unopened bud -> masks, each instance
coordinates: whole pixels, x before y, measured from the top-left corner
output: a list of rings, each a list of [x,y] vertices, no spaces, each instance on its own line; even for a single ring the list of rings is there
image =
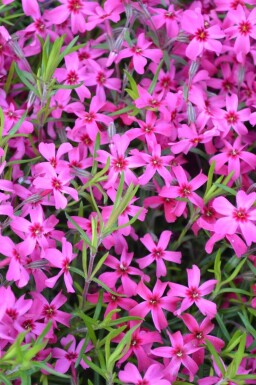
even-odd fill
[[[189,69],[189,78],[192,79],[193,79],[193,78],[195,75],[198,69],[199,65],[200,64],[196,61],[192,61],[192,62]]]
[[[116,123],[112,122],[108,125],[108,130],[107,128],[108,135],[110,139],[116,134],[116,129],[115,124]]]
[[[195,111],[194,107],[191,102],[188,102],[188,105],[187,110],[189,123],[195,122]]]

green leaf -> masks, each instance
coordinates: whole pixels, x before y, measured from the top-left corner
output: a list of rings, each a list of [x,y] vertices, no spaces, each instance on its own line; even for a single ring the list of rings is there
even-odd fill
[[[212,186],[212,182],[215,168],[216,163],[217,162],[213,161],[210,166],[209,173],[208,171],[208,176],[206,188],[206,193],[204,194],[208,194],[207,193],[211,187]]]
[[[82,239],[83,239],[86,244],[88,244],[92,249],[93,247],[93,246],[90,240],[86,234],[80,226],[65,212],[65,214],[68,220],[73,224],[76,229],[80,234]]]
[[[35,83],[36,85],[34,78],[32,84],[31,82],[31,74],[25,71],[21,71],[16,63],[15,64],[15,70],[16,72],[23,84],[27,86],[29,90],[33,92],[35,95],[40,96],[38,95],[38,91],[35,87]]]
[[[124,72],[128,79],[131,87],[131,89],[135,97],[133,98],[136,99],[140,96],[139,95],[137,84],[133,77],[132,76],[128,71],[124,70]]]
[[[242,333],[241,330],[236,330],[235,332],[229,340],[228,344],[225,348],[223,352],[223,354],[225,354],[231,352],[238,344],[241,338]]]
[[[16,135],[16,133],[21,126],[25,119],[27,115],[27,111],[25,111],[22,116],[18,121],[11,129],[8,134],[9,135],[13,136],[15,133]]]
[[[132,335],[135,330],[140,326],[140,323],[139,323],[136,325],[128,331],[127,331],[122,339],[117,346],[114,351],[106,362],[106,366],[108,371],[111,373],[115,363],[116,362],[126,353],[130,346]]]
[[[3,132],[4,126],[4,114],[2,109],[0,106],[0,142],[1,144]]]
[[[221,316],[217,313],[215,317],[217,322],[218,322],[220,328],[227,341],[230,341],[230,335],[225,325]]]
[[[96,365],[91,361],[90,361],[84,354],[82,358],[88,366],[94,371],[99,374],[105,379],[106,379],[106,371],[101,369],[101,368]]]
[[[232,274],[230,274],[228,278],[225,280],[221,282],[221,286],[223,286],[230,282],[234,280],[234,279],[239,273],[241,269],[246,261],[246,258],[245,258],[243,259],[242,259],[235,269]]]
[[[221,360],[220,359],[219,354],[215,349],[213,345],[207,340],[205,340],[205,342],[209,351],[212,355],[216,364],[221,372],[223,377],[225,377],[225,369],[223,365]]]
[[[69,265],[69,270],[75,273],[80,276],[84,279],[86,278],[84,274],[80,269],[70,266]]]
[[[103,265],[109,254],[109,252],[106,252],[100,259],[96,265],[91,275],[91,279],[93,278]]]
[[[244,352],[246,343],[246,335],[244,332],[240,337],[240,342],[238,348],[238,349],[235,353],[233,361],[232,361],[227,370],[227,376],[231,378],[234,378],[236,375],[241,362],[244,356]]]
[[[234,189],[230,188],[227,186],[223,184],[217,183],[212,183],[220,189],[225,191],[234,196],[236,196],[237,193],[236,192]]]
[[[125,113],[130,112],[134,110],[134,106],[129,106],[125,107],[119,110],[113,112],[109,114],[109,116],[113,116],[125,114]]]
[[[118,294],[120,293],[115,292],[112,290],[104,283],[100,280],[97,278],[95,277],[91,280],[93,281],[103,288],[108,292],[115,296],[120,297],[126,297],[122,294]]]
[[[158,80],[160,71],[164,62],[164,59],[162,59],[159,63],[155,73],[152,81],[150,86],[148,90],[149,93],[152,94],[155,88],[156,84]]]

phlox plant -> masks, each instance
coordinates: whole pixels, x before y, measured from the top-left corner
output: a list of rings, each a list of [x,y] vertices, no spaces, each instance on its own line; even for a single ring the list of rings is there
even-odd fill
[[[0,366],[0,385],[197,385],[256,385],[256,156],[255,152],[256,134],[256,0],[53,0],[0,0]]]

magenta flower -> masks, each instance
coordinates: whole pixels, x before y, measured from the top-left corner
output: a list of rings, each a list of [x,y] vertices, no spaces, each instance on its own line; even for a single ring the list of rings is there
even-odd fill
[[[145,385],[168,385],[170,384],[168,380],[162,378],[164,377],[163,372],[163,366],[159,364],[154,364],[149,366],[146,371],[144,377],[142,377],[139,371],[135,365],[130,363],[127,363],[124,369],[124,370],[119,372],[119,379],[126,384]]]
[[[11,227],[15,233],[25,240],[19,244],[18,248],[21,255],[27,255],[31,253],[35,248],[38,244],[43,250],[49,246],[49,242],[46,236],[49,233],[53,230],[58,221],[54,216],[44,219],[43,211],[41,206],[36,206],[30,213],[31,222],[24,218],[14,216],[11,223]]]
[[[200,285],[200,269],[196,265],[192,265],[192,269],[187,269],[188,281],[188,287],[175,283],[169,282],[171,290],[168,294],[175,297],[181,297],[185,298],[181,302],[178,310],[176,310],[174,314],[179,315],[184,311],[194,304],[196,305],[202,314],[207,316],[212,319],[216,314],[217,310],[216,304],[202,297],[212,292],[217,282],[216,280],[209,280]]]
[[[236,199],[236,207],[231,204],[225,197],[217,197],[213,202],[213,206],[216,211],[224,216],[216,221],[214,229],[217,234],[223,235],[230,234],[234,234],[237,232],[241,232],[245,240],[247,245],[249,246],[256,241],[256,227],[254,223],[256,219],[256,209],[252,207],[256,200],[256,193],[254,192],[247,195],[244,191],[241,190],[237,192]]]
[[[240,3],[235,10],[230,10],[228,14],[229,17],[232,22],[232,26],[228,27],[225,31],[230,37],[231,39],[236,38],[234,46],[234,50],[237,56],[237,60],[240,62],[244,62],[245,56],[247,54],[250,52],[250,37],[256,40],[256,10],[255,8],[249,13],[246,8],[245,9]]]
[[[154,342],[162,343],[162,339],[160,333],[156,331],[150,331],[139,327],[133,332],[131,340],[130,346],[127,352],[117,363],[120,364],[126,362],[129,357],[133,354],[135,355],[138,361],[138,368],[141,372],[145,370],[152,364],[156,361],[150,357],[150,350]],[[133,326],[133,322],[131,322],[131,327]],[[119,340],[119,335],[118,338]]]
[[[126,157],[126,151],[130,143],[130,141],[127,135],[121,135],[117,134],[112,137],[112,142],[110,145],[110,153],[104,150],[98,150],[98,155],[97,160],[105,165],[107,162],[108,158],[110,158],[110,165],[107,184],[106,182],[105,186],[106,188],[113,187],[119,176],[121,172],[124,172],[125,182],[129,185],[130,183],[137,184],[137,179],[134,173],[129,168],[140,167],[144,165],[144,161],[141,159],[138,160],[137,157]]]
[[[66,21],[70,16],[71,20],[71,27],[73,35],[79,32],[83,32],[82,33],[86,31],[86,27],[85,16],[89,13],[94,10],[97,5],[97,2],[93,2],[81,0],[58,0],[62,5],[56,7],[44,13],[46,19],[48,19],[53,24],[61,24]]]
[[[203,199],[194,192],[196,190],[204,184],[207,180],[207,176],[201,173],[191,180],[189,182],[185,172],[181,166],[176,166],[178,167],[173,167],[173,171],[177,179],[178,186],[164,186],[161,191],[159,195],[165,198],[176,198],[178,197],[183,198],[187,198],[191,202],[197,206],[203,208]],[[176,215],[181,216],[185,209],[187,203],[184,201],[179,201],[177,205],[180,206],[176,210]]]
[[[76,121],[74,129],[74,134],[77,130],[83,132],[85,126],[87,129],[87,131],[90,137],[93,141],[95,140],[98,132],[100,132],[99,126],[102,122],[107,126],[112,122],[112,118],[104,114],[99,112],[104,106],[106,103],[105,98],[101,100],[98,96],[94,96],[91,100],[90,104],[89,111],[84,111],[84,107],[82,110],[74,111],[74,112],[78,117]]]
[[[176,310],[176,306],[178,299],[170,296],[162,297],[168,283],[157,280],[152,292],[145,285],[142,280],[138,285],[137,293],[144,301],[135,306],[130,312],[130,315],[137,316],[144,318],[150,311],[152,316],[152,317],[155,328],[159,331],[167,327],[168,324],[162,308],[170,312],[174,312]]]
[[[241,138],[237,137],[232,145],[228,140],[223,140],[225,146],[221,153],[216,155],[211,158],[210,162],[211,164],[214,160],[216,164],[215,170],[222,173],[225,169],[222,167],[228,162],[227,171],[228,174],[234,171],[233,179],[237,179],[241,174],[241,166],[244,165],[246,166],[245,172],[243,169],[243,173],[251,170],[255,170],[256,166],[256,155],[242,149],[247,146],[241,144]]]
[[[76,341],[74,336],[69,334],[67,336],[62,338],[61,341],[61,345],[64,347],[68,346],[68,348],[67,349],[53,348],[52,353],[52,357],[57,359],[54,369],[60,373],[66,373],[69,369],[69,368],[73,366],[74,367],[83,345],[84,341],[84,339],[83,339],[79,342],[77,346],[76,345]],[[88,367],[82,359],[80,362],[81,366],[85,369],[88,368]]]
[[[250,116],[251,112],[249,108],[241,109],[243,110],[238,110],[238,97],[235,93],[229,96],[227,93],[226,98],[226,106],[227,112],[222,111],[221,116],[221,120],[217,124],[217,126],[220,131],[224,131],[224,135],[226,136],[232,128],[239,135],[244,135],[248,133],[247,129],[243,122],[245,121],[249,121]]]
[[[128,275],[136,275],[145,278],[149,281],[149,277],[144,275],[140,270],[131,266],[130,265],[132,261],[133,257],[133,253],[128,253],[126,249],[123,249],[120,260],[110,255],[107,258],[104,263],[104,265],[108,266],[116,271],[114,272],[105,272],[100,275],[99,279],[103,281],[108,287],[115,285],[120,277],[124,291],[128,297],[136,294],[137,290],[137,284]]]
[[[140,33],[137,39],[137,43],[130,48],[126,48],[120,51],[118,55],[118,62],[122,60],[123,58],[132,57],[132,61],[134,66],[135,71],[140,74],[144,74],[144,68],[147,63],[146,57],[157,63],[161,60],[163,54],[161,50],[156,48],[148,48],[153,44],[145,39],[145,33]]]
[[[161,28],[161,27],[165,25],[167,34],[168,37],[172,38],[177,36],[179,32],[179,15],[182,11],[175,11],[174,6],[172,3],[171,5],[169,5],[168,9],[156,8],[154,10],[156,14],[156,15],[152,16],[152,21],[154,25],[157,30]]]
[[[172,347],[160,347],[152,350],[153,354],[160,357],[169,358],[170,362],[165,368],[164,373],[168,374],[171,381],[175,381],[177,377],[181,365],[185,366],[189,373],[190,381],[193,381],[194,376],[198,370],[198,367],[196,363],[189,355],[199,350],[200,348],[194,346],[194,344],[190,342],[186,343],[185,344],[184,339],[180,331],[171,334],[167,332],[171,342]]]
[[[131,150],[131,154],[133,155],[133,159],[139,164],[145,164],[145,169],[143,173],[138,180],[140,185],[144,185],[148,183],[153,177],[157,173],[165,180],[165,184],[169,184],[172,178],[170,173],[167,168],[170,164],[174,157],[171,155],[162,156],[161,151],[161,145],[156,143],[152,143],[152,148],[149,149],[150,154],[138,151],[137,149]]]
[[[219,351],[223,348],[225,344],[224,341],[217,337],[209,335],[210,332],[214,329],[214,325],[208,317],[204,318],[200,325],[198,323],[195,318],[191,315],[187,313],[186,313],[181,316],[181,317],[183,321],[191,333],[191,334],[186,335],[185,338],[186,342],[191,342],[196,346],[201,346],[206,343],[205,342],[206,340],[210,341],[217,351]]]
[[[24,287],[28,283],[29,279],[29,274],[27,270],[24,266],[26,263],[25,257],[30,253],[24,248],[20,248],[19,244],[16,245],[9,237],[4,237],[0,235],[0,253],[8,257],[9,262],[8,270],[6,276],[7,281],[15,281],[19,288]]]
[[[74,200],[78,201],[78,193],[76,189],[69,187],[69,183],[72,178],[69,173],[65,169],[61,172],[57,174],[54,168],[49,165],[49,167],[45,167],[44,171],[46,176],[37,176],[33,182],[33,184],[37,189],[41,190],[43,189],[49,193],[53,193],[55,204],[55,209],[64,209],[67,205],[68,202],[66,197],[62,194],[69,194]]]
[[[203,17],[198,8],[197,11],[188,10],[184,12],[181,22],[181,26],[183,30],[193,35],[193,37],[186,49],[186,56],[195,61],[197,57],[202,53],[204,49],[215,52],[217,55],[221,53],[222,48],[222,44],[216,39],[221,39],[225,36],[217,24],[211,26],[207,28],[205,26],[205,22]]]
[[[99,5],[95,7],[96,8],[91,11],[86,10],[89,16],[86,24],[86,28],[89,32],[90,31],[96,27],[97,25],[102,24],[102,20],[110,20],[116,23],[120,20],[120,14],[123,10],[123,8],[122,4],[112,4],[107,1],[104,4],[103,8]]]
[[[172,232],[167,230],[162,232],[159,240],[157,244],[155,244],[150,234],[147,234],[142,238],[140,240],[143,244],[150,252],[146,257],[141,258],[137,259],[137,264],[138,262],[140,268],[142,269],[150,265],[155,261],[156,263],[156,277],[159,278],[162,276],[166,276],[167,270],[165,265],[164,260],[171,262],[177,263],[181,263],[181,252],[171,251],[165,251],[168,246]]]
[[[80,63],[77,52],[74,52],[64,57],[65,63],[66,68],[58,68],[55,70],[54,77],[60,82],[69,85],[79,85],[77,84],[82,83],[80,86],[75,88],[74,90],[77,94],[81,102],[83,102],[85,98],[89,98],[91,95],[89,89],[85,86],[84,81],[86,78],[86,72],[85,68],[80,66]]]
[[[43,257],[47,259],[51,264],[51,266],[60,269],[59,273],[55,276],[47,279],[45,283],[47,287],[53,288],[55,284],[62,274],[64,274],[64,281],[68,292],[72,293],[75,292],[73,286],[73,281],[71,275],[69,271],[69,266],[72,261],[76,256],[76,255],[72,253],[72,247],[71,243],[66,240],[66,238],[62,238],[62,252],[56,249],[50,248],[43,253]]]
[[[67,300],[67,299],[60,291],[53,300],[49,303],[43,295],[39,293],[35,292],[36,293],[32,293],[32,295],[34,299],[34,304],[38,311],[41,315],[41,318],[44,319],[46,324],[51,320],[53,323],[53,328],[57,328],[57,322],[69,327],[70,325],[71,314],[58,310]]]
[[[54,143],[45,143],[41,142],[38,147],[39,151],[43,156],[57,172],[59,172],[67,165],[67,161],[61,160],[62,156],[72,150],[73,146],[69,143],[62,143],[59,147],[57,151],[56,152],[56,147]],[[48,163],[47,162],[43,163],[39,163],[37,166],[37,171],[40,167],[43,171],[43,167],[41,167]]]

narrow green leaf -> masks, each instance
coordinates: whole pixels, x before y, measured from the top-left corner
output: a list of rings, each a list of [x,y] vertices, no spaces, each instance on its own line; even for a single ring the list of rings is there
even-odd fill
[[[246,258],[245,258],[243,259],[242,259],[235,269],[232,274],[230,274],[228,278],[225,280],[221,282],[221,286],[223,286],[230,282],[234,280],[234,279],[239,273],[243,266],[246,261]]]
[[[73,224],[76,229],[80,234],[82,239],[83,239],[86,244],[88,244],[92,249],[93,247],[93,246],[89,238],[80,226],[65,212],[65,214],[68,220]]]
[[[84,354],[82,358],[88,366],[97,373],[101,375],[105,380],[106,378],[106,372],[100,368],[91,361],[90,361]]]
[[[80,276],[84,279],[86,278],[84,274],[80,269],[70,266],[69,265],[69,270],[75,273]]]
[[[93,281],[103,288],[108,292],[112,294],[113,296],[122,297],[126,297],[122,294],[118,294],[120,293],[115,292],[112,290],[104,283],[100,280],[97,278],[95,277],[91,280]]]
[[[18,121],[11,129],[8,134],[9,135],[13,136],[15,133],[16,135],[16,133],[21,126],[25,119],[27,115],[27,111],[25,111],[22,116]]]
[[[4,114],[2,109],[0,106],[0,142],[1,144],[3,132],[4,126]]]
[[[215,317],[217,322],[218,322],[220,328],[227,341],[230,341],[230,335],[225,325],[221,316],[217,313]]]
[[[236,330],[229,341],[227,346],[225,348],[223,352],[223,354],[225,354],[231,352],[238,344],[241,338],[242,333],[241,330]]]
[[[234,196],[236,196],[237,193],[236,192],[234,189],[230,188],[227,186],[223,184],[216,183],[212,183],[220,189],[225,191]]]
[[[93,278],[103,265],[109,254],[109,252],[106,252],[100,259],[96,265],[92,273],[91,278]]]
[[[212,182],[215,168],[216,163],[217,162],[213,161],[210,166],[209,173],[208,171],[208,176],[206,188],[206,193],[204,194],[208,194],[207,193],[211,187],[212,186]]]
[[[220,359],[219,354],[215,349],[213,345],[207,340],[205,340],[205,342],[209,351],[212,355],[219,369],[222,374],[223,378],[225,375],[225,369],[223,365],[221,360]]]
[[[149,93],[152,94],[154,90],[158,80],[160,71],[164,62],[164,59],[162,59],[159,63],[155,73],[152,81],[150,86],[148,90]]]

